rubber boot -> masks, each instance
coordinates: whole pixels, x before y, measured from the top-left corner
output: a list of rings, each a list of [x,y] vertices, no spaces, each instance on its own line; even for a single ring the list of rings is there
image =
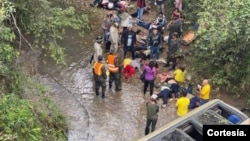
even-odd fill
[[[99,92],[100,91],[96,90],[96,96],[99,96]]]
[[[105,93],[102,93],[102,98],[105,98]]]

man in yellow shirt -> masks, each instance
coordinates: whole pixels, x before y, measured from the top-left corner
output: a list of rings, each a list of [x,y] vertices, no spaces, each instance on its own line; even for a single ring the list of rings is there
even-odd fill
[[[190,103],[190,99],[187,97],[185,96],[187,96],[187,92],[185,91],[181,91],[180,94],[181,92],[181,97],[178,99],[176,103],[177,113],[178,116],[183,116],[187,114],[188,112],[188,107]]]
[[[198,85],[198,89],[200,97],[199,96],[200,100],[200,105],[202,105],[209,101],[210,97],[211,87],[209,83],[208,79],[204,79],[202,82],[202,86]]]

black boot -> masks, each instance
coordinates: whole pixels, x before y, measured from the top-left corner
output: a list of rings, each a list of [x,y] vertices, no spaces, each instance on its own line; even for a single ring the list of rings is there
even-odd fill
[[[105,93],[102,93],[102,98],[105,98]]]
[[[96,96],[99,96],[99,92],[100,91],[96,90]]]

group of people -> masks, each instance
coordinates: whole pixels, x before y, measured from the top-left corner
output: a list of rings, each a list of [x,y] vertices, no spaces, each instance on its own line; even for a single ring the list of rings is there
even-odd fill
[[[102,89],[102,98],[105,98],[106,82],[108,78],[109,89],[112,89],[112,83],[115,82],[115,91],[120,91],[122,88],[122,80],[133,78],[135,73],[139,73],[143,84],[143,94],[146,95],[149,86],[150,101],[146,103],[147,109],[147,121],[145,131],[146,136],[150,131],[150,125],[151,127],[151,132],[154,131],[157,122],[159,107],[158,101],[162,98],[163,104],[160,105],[163,108],[167,107],[167,102],[175,100],[178,116],[184,116],[189,110],[205,103],[209,100],[211,88],[208,79],[204,79],[201,86],[197,86],[198,95],[194,97],[191,84],[186,87],[187,78],[186,77],[187,72],[186,67],[180,60],[182,59],[181,48],[182,25],[184,24],[184,18],[181,13],[182,8],[181,7],[182,0],[176,0],[175,7],[171,14],[171,18],[168,23],[166,18],[164,8],[165,0],[155,0],[157,8],[157,15],[152,22],[147,22],[143,19],[143,15],[146,5],[146,0],[136,0],[137,11],[136,17],[126,12],[126,9],[116,11],[107,15],[102,24],[103,34],[102,36],[98,36],[94,45],[94,53],[93,58],[94,62],[93,67],[93,72],[95,83],[95,92],[98,97],[100,86]],[[167,45],[167,56],[163,67],[167,67],[168,69],[163,71],[159,65],[159,60],[161,53],[161,49],[165,42]],[[142,30],[146,30],[148,34],[144,36]],[[164,34],[166,28],[168,33],[165,37]],[[154,89],[159,89],[159,92],[154,92]],[[135,26],[137,27],[137,31],[133,31]],[[105,52],[102,48],[103,44],[105,47]],[[130,52],[130,56],[128,56],[128,52]],[[115,1],[119,3],[120,1]]]

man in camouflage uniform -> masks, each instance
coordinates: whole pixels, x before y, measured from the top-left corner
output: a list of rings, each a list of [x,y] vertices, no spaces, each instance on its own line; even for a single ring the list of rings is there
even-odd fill
[[[93,72],[95,84],[95,88],[96,96],[99,96],[99,89],[101,86],[102,90],[102,98],[105,98],[106,84],[107,75],[106,74],[106,70],[104,64],[102,62],[102,56],[98,56],[98,61],[94,63],[93,68]]]
[[[182,56],[181,53],[181,48],[180,50],[181,43],[180,39],[178,37],[178,33],[174,32],[172,36],[172,39],[170,40],[167,54],[167,59],[166,63],[167,62],[166,66],[167,68],[170,64],[171,61],[172,65],[172,69],[175,69],[176,65],[176,61],[178,57]]]

